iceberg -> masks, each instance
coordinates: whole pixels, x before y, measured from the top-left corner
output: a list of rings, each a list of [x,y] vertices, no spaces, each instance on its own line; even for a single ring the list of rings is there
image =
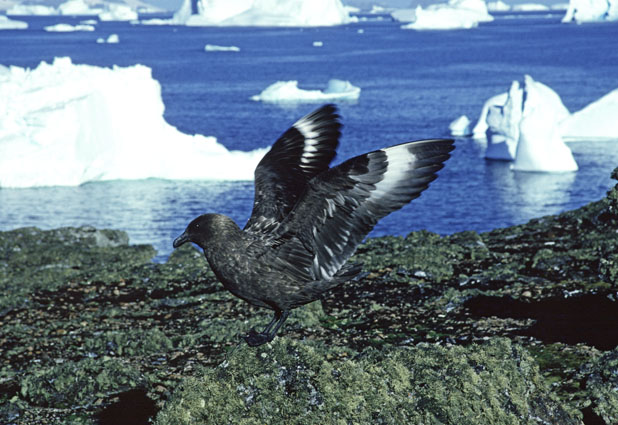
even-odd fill
[[[206,44],[204,48],[205,52],[220,51],[224,51],[239,52],[240,48],[236,46],[223,46],[208,44]]]
[[[73,64],[70,58],[55,58],[52,64],[41,62],[34,70],[13,66],[0,68],[0,187],[20,187],[66,185],[78,185],[85,182],[102,180],[155,178],[178,179],[252,180],[254,168],[267,150],[259,149],[249,152],[228,150],[213,137],[183,134],[163,119],[164,107],[159,83],[153,79],[151,69],[142,65],[109,68]]]
[[[50,6],[30,4],[16,4],[6,10],[6,15],[30,15],[45,16],[58,14],[55,8]]]
[[[111,3],[107,3],[105,6],[105,10],[98,14],[98,18],[102,21],[132,21],[138,19],[138,13],[131,8],[127,5],[123,4]]]
[[[450,134],[455,137],[464,136],[470,136],[472,133],[469,126],[470,122],[469,118],[465,115],[463,115],[451,122],[449,126]]]
[[[298,81],[279,81],[269,86],[258,95],[251,96],[251,100],[275,103],[318,102],[340,100],[354,101],[359,98],[361,89],[352,85],[349,81],[345,81],[336,79],[330,79],[324,91],[316,90],[307,90],[298,88]]]
[[[91,25],[83,24],[74,25],[63,23],[52,25],[44,27],[44,30],[50,32],[65,32],[86,31],[94,31],[95,27]]]
[[[615,89],[601,98],[569,116],[560,123],[560,133],[565,140],[572,141],[601,140],[618,140],[618,89]]]
[[[559,172],[577,171],[577,165],[570,150],[561,138],[559,123],[570,115],[560,98],[552,89],[526,75],[522,86],[517,80],[512,83],[504,105],[490,105],[487,117],[488,128],[486,158],[492,159],[513,160],[512,169],[522,171]]]
[[[578,23],[593,22],[614,21],[618,20],[618,0],[570,0],[568,8],[562,20],[563,23],[575,22]]]
[[[412,22],[416,20],[416,9],[411,9],[408,8],[404,9],[397,9],[391,12],[391,16],[395,21],[407,23]]]
[[[0,30],[24,29],[28,29],[28,25],[26,22],[15,20],[10,19],[4,15],[0,15]]]
[[[488,144],[485,157],[489,159],[505,160],[509,161],[515,159],[517,145],[519,138],[519,124],[522,118],[523,98],[522,92],[518,81],[513,81],[510,88],[503,105],[496,104],[489,106],[486,118],[487,127],[486,134]]]
[[[468,29],[478,26],[479,22],[488,22],[493,21],[493,17],[489,14],[485,1],[481,0],[449,0],[449,4],[434,4],[429,6],[425,9],[419,5],[415,10],[415,21],[401,27],[404,29],[425,30],[435,30]]]
[[[299,0],[184,0],[183,4],[170,21],[171,24],[194,26],[299,26],[303,27],[316,26],[330,26],[356,22],[356,18],[352,18],[339,0],[313,0],[309,1]]]
[[[490,107],[496,105],[504,105],[508,97],[508,93],[501,93],[490,98],[485,102],[482,108],[480,116],[477,122],[472,131],[472,136],[476,139],[482,139],[486,138],[486,133],[488,128],[487,121],[487,117]]]
[[[504,12],[509,11],[511,10],[511,6],[504,2],[500,0],[495,0],[497,1],[493,1],[487,2],[487,5],[488,11],[493,12]]]
[[[83,0],[68,0],[58,6],[58,13],[61,15],[97,15],[102,12],[103,12],[103,8],[92,8]]]
[[[111,44],[115,44],[119,43],[119,36],[116,34],[112,34],[108,36],[107,39],[100,37],[101,38],[97,38],[96,42],[100,44],[106,43]]]

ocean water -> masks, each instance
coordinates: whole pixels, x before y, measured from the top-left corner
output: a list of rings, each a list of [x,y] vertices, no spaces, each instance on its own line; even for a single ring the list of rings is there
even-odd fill
[[[486,99],[507,90],[511,82],[528,74],[554,89],[572,113],[618,87],[618,24],[560,25],[561,14],[500,14],[495,21],[471,30],[422,32],[400,30],[400,24],[384,19],[331,28],[207,28],[144,26],[110,22],[98,23],[96,32],[46,33],[41,27],[60,22],[75,23],[81,19],[61,17],[23,17],[31,25],[28,31],[0,31],[0,64],[32,67],[60,56],[70,56],[74,62],[101,66],[145,64],[153,69],[153,76],[161,83],[166,120],[184,133],[212,135],[230,149],[251,150],[269,145],[297,119],[319,105],[305,104],[271,105],[248,100],[277,80],[298,80],[300,88],[323,88],[331,77],[348,80],[362,89],[359,102],[339,104],[344,126],[337,162],[367,151],[411,140],[448,136],[448,124],[463,113],[475,122]],[[609,176],[618,163],[617,142],[575,142],[569,144],[580,168],[578,172],[555,174],[512,172],[507,163],[483,160],[484,144],[464,137],[456,141],[456,149],[437,179],[419,199],[381,221],[371,235],[403,235],[422,228],[443,234],[465,230],[485,231],[572,209],[601,198],[613,184]],[[0,188],[0,230],[29,226],[47,228],[84,225],[127,230],[133,243],[153,243],[162,261],[171,251],[171,242],[194,216],[207,212],[219,212],[233,217],[242,227],[252,210],[253,182],[170,181],[151,179],[140,181],[93,182],[76,187],[14,189]],[[203,52],[204,44],[237,45],[241,52]],[[121,42],[115,45],[95,44],[95,39],[117,32]],[[323,47],[313,47],[313,41],[323,41]]]

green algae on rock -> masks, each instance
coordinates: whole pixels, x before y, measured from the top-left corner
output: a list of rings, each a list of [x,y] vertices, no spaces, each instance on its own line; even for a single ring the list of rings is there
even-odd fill
[[[263,348],[253,349],[242,345],[228,356],[227,360],[216,368],[202,370],[201,376],[189,378],[181,383],[157,418],[156,425],[207,424],[211,423],[250,424],[258,423],[281,424],[407,424],[529,424],[548,423],[575,424],[579,422],[562,409],[549,393],[534,361],[525,350],[505,339],[494,339],[482,345],[444,347],[427,344],[381,351],[370,349],[360,354],[341,348],[328,348],[320,344],[294,341],[282,336]]]

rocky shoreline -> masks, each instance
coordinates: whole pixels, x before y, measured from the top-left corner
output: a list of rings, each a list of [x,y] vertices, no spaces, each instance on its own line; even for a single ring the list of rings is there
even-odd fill
[[[31,227],[0,233],[0,424],[147,424],[151,418],[158,425],[199,423],[444,424],[607,424],[618,423],[618,187],[614,188],[601,200],[572,211],[481,234],[465,232],[443,237],[423,231],[400,237],[374,238],[361,245],[353,261],[364,262],[363,278],[339,287],[322,300],[295,311],[276,340],[256,350],[240,343],[239,334],[269,321],[269,313],[249,306],[222,289],[199,252],[189,246],[178,250],[163,265],[150,262],[155,253],[151,246],[129,245],[125,232],[81,227],[43,231]]]

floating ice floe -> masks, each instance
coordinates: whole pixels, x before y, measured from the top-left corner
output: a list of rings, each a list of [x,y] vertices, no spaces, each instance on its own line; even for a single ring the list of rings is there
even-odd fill
[[[618,20],[618,0],[570,0],[568,8],[565,15],[561,21],[565,23],[574,22],[578,23],[591,22],[616,21]]]
[[[17,20],[10,19],[4,15],[0,15],[0,30],[26,29],[28,28],[28,24],[25,22]]]
[[[267,149],[259,149],[251,152],[229,151],[212,137],[183,134],[163,119],[164,107],[159,83],[151,77],[151,69],[141,65],[108,68],[73,64],[69,58],[56,58],[52,64],[43,62],[33,70],[16,66],[0,67],[0,187],[19,187],[65,185],[78,185],[85,182],[102,180],[155,178],[178,179],[252,180],[254,168]]]
[[[236,46],[223,46],[208,44],[206,44],[204,48],[205,52],[222,51],[239,52],[240,48]]]
[[[468,29],[478,26],[478,22],[488,22],[493,21],[493,18],[488,12],[485,1],[481,0],[449,0],[449,4],[433,4],[424,9],[421,5],[417,6],[415,13],[415,21],[401,27],[404,29],[425,30],[435,30]]]
[[[97,38],[96,42],[100,44],[106,43],[109,44],[115,44],[119,43],[119,36],[116,34],[111,34],[106,39],[102,37]]]
[[[488,127],[486,157],[492,159],[514,160],[511,169],[523,171],[559,172],[574,171],[578,168],[570,150],[561,137],[559,125],[561,121],[569,116],[569,112],[557,94],[550,88],[526,75],[522,86],[517,80],[512,83],[504,106],[494,105],[489,107],[487,118]]]
[[[275,103],[298,102],[316,102],[340,100],[354,101],[359,98],[361,89],[351,84],[350,82],[336,79],[330,79],[325,90],[307,90],[298,88],[298,81],[279,81],[269,86],[258,95],[251,96],[251,100]]]
[[[515,5],[512,7],[512,11],[521,12],[541,12],[548,11],[551,9],[547,6],[542,4],[532,3],[522,3],[524,4],[519,4]]]
[[[91,25],[82,24],[74,25],[63,23],[52,25],[43,27],[45,31],[52,32],[65,32],[86,31],[94,31],[95,27]]]
[[[572,114],[560,123],[560,131],[564,139],[570,141],[603,140],[618,140],[618,89],[616,89],[588,105],[584,108]]]
[[[469,126],[470,122],[469,118],[465,115],[463,115],[451,122],[449,126],[450,134],[455,137],[464,136],[470,136],[472,133]]]
[[[185,0],[170,22],[172,24],[196,26],[330,26],[356,22],[356,18],[352,18],[339,0],[210,0]],[[197,2],[194,8],[192,2]]]

